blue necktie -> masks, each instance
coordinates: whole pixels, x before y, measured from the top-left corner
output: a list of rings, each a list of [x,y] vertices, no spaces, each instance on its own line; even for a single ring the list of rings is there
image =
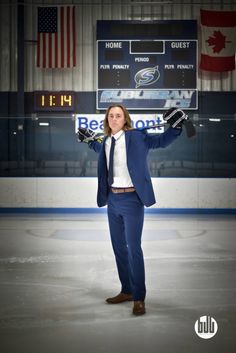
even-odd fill
[[[111,144],[109,159],[109,163],[108,176],[108,183],[110,187],[113,183],[113,167],[114,155],[114,151],[115,143],[116,141],[114,137],[112,137]]]

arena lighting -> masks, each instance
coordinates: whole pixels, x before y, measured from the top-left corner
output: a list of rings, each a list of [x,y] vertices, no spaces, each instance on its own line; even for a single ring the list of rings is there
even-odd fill
[[[38,117],[36,113],[33,113],[31,114],[31,118],[33,121],[37,121],[38,119]]]
[[[219,122],[222,120],[219,118],[209,118],[209,121],[214,122]]]
[[[39,125],[42,126],[49,126],[49,122],[39,122]]]
[[[20,131],[23,131],[24,127],[23,124],[18,124],[17,128],[19,132]]]

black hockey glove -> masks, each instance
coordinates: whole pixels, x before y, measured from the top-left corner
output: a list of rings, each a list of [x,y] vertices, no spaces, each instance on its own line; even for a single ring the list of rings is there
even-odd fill
[[[182,123],[183,125],[184,121],[188,119],[188,117],[181,109],[177,108],[170,108],[169,110],[164,113],[163,118],[166,122],[170,124],[171,127],[176,128],[182,128]]]
[[[102,137],[101,137],[92,130],[87,128],[88,129],[83,128],[79,128],[77,132],[77,139],[79,143],[83,142],[85,143],[89,143],[96,140],[96,141],[101,142],[102,142]]]

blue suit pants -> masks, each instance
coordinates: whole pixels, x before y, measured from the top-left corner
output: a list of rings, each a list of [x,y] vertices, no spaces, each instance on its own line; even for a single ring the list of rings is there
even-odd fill
[[[119,277],[121,284],[121,293],[133,294],[133,300],[144,300],[146,295],[145,280],[145,274],[143,254],[141,246],[141,240],[144,217],[144,207],[138,196],[135,192],[120,193],[116,194],[110,192],[108,198],[108,217],[111,240],[113,249],[115,256]]]

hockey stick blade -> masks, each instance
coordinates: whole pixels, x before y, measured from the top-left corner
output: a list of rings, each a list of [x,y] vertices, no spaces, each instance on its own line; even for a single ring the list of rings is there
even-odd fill
[[[186,130],[186,134],[188,138],[194,137],[196,134],[196,130],[191,120],[188,119],[184,121],[184,125]]]

